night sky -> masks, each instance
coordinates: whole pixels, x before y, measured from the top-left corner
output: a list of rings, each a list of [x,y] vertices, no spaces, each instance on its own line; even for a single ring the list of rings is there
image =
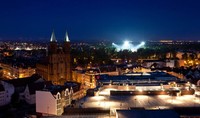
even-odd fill
[[[67,31],[71,40],[80,40],[84,41],[99,40],[105,40],[118,41],[126,39],[134,41],[143,40],[158,40],[162,39],[185,40],[200,40],[200,0],[0,0],[0,40],[6,40],[10,39],[15,40],[33,40],[37,41],[42,40],[49,40],[53,29],[58,40],[62,40],[66,31]]]

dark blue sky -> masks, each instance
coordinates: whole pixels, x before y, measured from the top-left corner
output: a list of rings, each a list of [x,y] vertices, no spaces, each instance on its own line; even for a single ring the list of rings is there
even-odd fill
[[[187,40],[191,39],[200,40],[200,0],[0,0],[0,39],[13,39],[20,40],[24,39],[37,40],[49,40],[52,30],[54,29],[57,38],[61,40],[64,36],[66,29],[68,32],[71,40],[110,40],[117,41],[126,39],[133,40],[147,40],[170,39],[178,40],[180,39]]]

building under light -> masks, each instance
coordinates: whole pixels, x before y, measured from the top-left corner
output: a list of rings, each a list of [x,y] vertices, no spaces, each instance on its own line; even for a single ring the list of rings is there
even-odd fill
[[[41,91],[36,91],[36,112],[38,113],[42,113],[43,115],[47,114],[45,115],[61,115],[63,112],[64,107],[65,107],[71,104],[73,92],[72,88],[69,92],[69,90],[67,87],[66,89],[54,91],[49,91],[45,90]]]
[[[102,89],[106,89],[110,88],[111,89],[108,93],[108,94],[113,95],[172,95],[176,96],[183,95],[191,95],[195,92],[187,82],[182,80],[177,79],[176,77],[171,75],[164,72],[151,72],[145,73],[142,72],[138,73],[128,73],[123,75],[113,76],[105,75],[101,75],[99,79],[96,82],[96,87],[100,87]]]
[[[37,90],[36,93],[36,112],[42,114],[43,116],[48,115],[46,116],[53,115],[62,115],[64,111],[64,108],[68,106],[73,105],[72,103],[73,99],[74,101],[80,99],[84,97],[85,95],[83,88],[79,83],[73,82],[66,82],[65,85],[58,85],[60,86],[55,85],[45,88],[42,90]]]
[[[13,67],[12,65],[3,63],[0,63],[0,67],[2,68],[3,73],[3,77],[7,79],[10,79],[23,78],[29,77],[36,73],[36,72],[35,68],[29,67],[24,68],[26,67]]]

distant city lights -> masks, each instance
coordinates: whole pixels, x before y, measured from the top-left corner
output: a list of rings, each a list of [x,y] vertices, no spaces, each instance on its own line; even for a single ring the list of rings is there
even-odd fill
[[[145,45],[145,42],[141,42],[140,44],[134,46],[131,42],[126,40],[127,41],[123,41],[125,42],[121,45],[120,45],[113,43],[111,44],[118,50],[116,51],[125,50],[131,50],[132,52],[136,52],[137,50]]]

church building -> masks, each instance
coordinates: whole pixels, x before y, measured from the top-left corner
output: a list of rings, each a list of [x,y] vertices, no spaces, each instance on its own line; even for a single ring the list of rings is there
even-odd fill
[[[47,51],[48,51],[46,59],[40,61],[36,66],[36,72],[40,75],[45,79],[48,81],[52,81],[53,84],[62,85],[67,81],[70,81],[71,79],[71,71],[70,47],[70,42],[67,31],[63,42],[64,43],[59,44],[56,39],[54,31],[53,31],[50,39],[50,43],[49,43]]]

